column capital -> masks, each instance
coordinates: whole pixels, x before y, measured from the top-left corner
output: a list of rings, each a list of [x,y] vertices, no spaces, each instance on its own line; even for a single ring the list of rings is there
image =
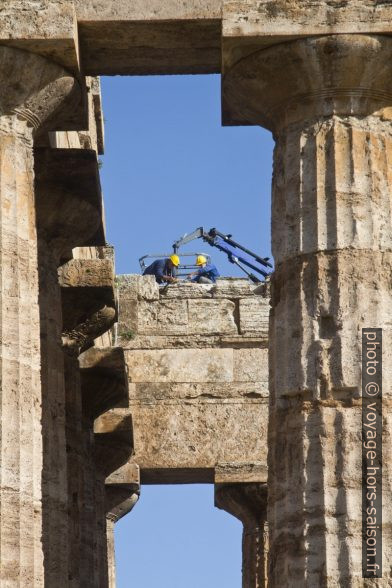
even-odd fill
[[[81,89],[76,79],[62,67],[37,54],[5,46],[0,46],[0,81],[2,89],[0,100],[0,116],[7,116],[14,115],[23,120],[36,131],[46,129],[50,130],[60,128],[63,118],[81,101]]]
[[[215,506],[225,511],[234,516],[242,522],[245,528],[250,527],[258,527],[266,517],[267,501],[267,484],[263,483],[249,483],[219,484],[215,485]]]
[[[279,44],[255,52],[239,60],[226,71],[223,78],[223,89],[224,99],[233,113],[243,120],[266,127],[275,133],[292,123],[335,115],[362,116],[376,114],[385,118],[392,118],[392,78],[391,74],[392,38],[382,35],[356,34],[340,34],[305,38]]]

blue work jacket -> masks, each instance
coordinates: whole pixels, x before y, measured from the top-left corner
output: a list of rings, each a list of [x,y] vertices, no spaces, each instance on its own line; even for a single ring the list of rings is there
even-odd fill
[[[164,276],[174,276],[173,269],[169,267],[168,259],[157,259],[149,266],[144,270],[143,275],[155,275],[156,281],[160,284],[165,283]]]
[[[200,268],[197,273],[191,280],[191,281],[196,282],[201,278],[199,277],[204,277],[208,278],[213,282],[215,283],[217,279],[220,275],[215,265],[211,263],[209,264],[204,265],[206,266]]]

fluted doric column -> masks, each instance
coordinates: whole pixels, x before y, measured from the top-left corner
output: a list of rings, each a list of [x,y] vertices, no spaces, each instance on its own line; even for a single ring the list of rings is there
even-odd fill
[[[361,329],[383,327],[385,383],[392,381],[392,286],[391,168],[392,148],[392,39],[384,36],[342,34],[293,41],[262,50],[240,60],[226,75],[226,94],[249,121],[271,129],[276,139],[272,205],[272,244],[276,267],[272,281],[270,343],[269,506],[270,542],[269,585],[276,587],[385,586],[390,577],[392,547],[391,464],[384,461],[383,579],[362,579],[361,346]],[[390,384],[384,388],[384,453],[391,451]]]
[[[267,495],[266,484],[256,483],[237,483],[217,485],[215,489],[215,505],[239,519],[243,524],[242,553],[243,560],[242,567],[242,588],[265,588],[267,584],[267,575],[268,529],[266,518],[267,514]]]
[[[42,397],[40,373],[40,322],[38,302],[37,241],[34,195],[33,142],[35,133],[54,120],[63,103],[76,88],[75,80],[60,67],[37,55],[2,46],[0,50],[0,77],[1,81],[0,116],[0,329],[1,389],[0,420],[1,425],[0,446],[1,455],[0,488],[0,586],[43,586],[45,582],[42,541],[43,526],[42,517],[42,477],[43,464]]]

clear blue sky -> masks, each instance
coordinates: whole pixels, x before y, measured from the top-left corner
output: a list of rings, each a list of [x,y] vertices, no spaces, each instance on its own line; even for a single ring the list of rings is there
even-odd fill
[[[134,273],[139,271],[138,259],[145,253],[169,251],[174,240],[200,226],[217,228],[232,235],[236,240],[264,256],[270,256],[270,201],[273,142],[270,133],[256,127],[221,127],[220,76],[155,76],[103,78],[103,101],[106,124],[106,152],[101,173],[105,199],[107,238],[116,248],[116,273]],[[236,519],[213,507],[213,486],[191,486],[143,487],[141,497],[133,512],[117,524],[116,537],[119,588],[241,588],[241,525]],[[211,254],[222,275],[242,275],[224,256],[203,243],[202,248]],[[201,249],[197,242],[187,250]]]

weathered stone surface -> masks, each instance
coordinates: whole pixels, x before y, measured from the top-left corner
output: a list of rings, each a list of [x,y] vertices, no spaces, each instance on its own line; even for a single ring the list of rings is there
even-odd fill
[[[51,59],[67,68],[72,69],[76,72],[79,68],[78,42],[76,18],[73,3],[69,0],[2,0],[0,8],[0,43],[5,43],[33,53],[38,53]]]
[[[122,348],[116,348],[112,347],[107,349],[93,347],[83,353],[79,358],[79,363],[81,370],[81,389],[83,400],[83,409],[86,415],[96,418],[109,409],[117,406],[128,407],[128,388],[127,375],[125,369],[124,352]]]
[[[244,524],[242,545],[243,559],[242,570],[243,574],[242,583],[243,588],[263,588],[267,586],[268,569],[267,560],[269,546],[268,533],[268,526],[266,518],[267,512],[267,484],[253,483],[236,483],[232,484],[223,484],[215,485],[215,506],[228,512],[240,520]]]
[[[114,271],[113,264],[110,260],[104,259],[96,259],[88,260],[74,259],[59,268],[59,282],[62,288],[74,287],[83,288],[101,288],[106,287],[112,289],[114,284]]]
[[[389,66],[392,53],[392,42],[387,36],[334,34],[284,43],[253,53],[228,69],[225,84],[226,98],[234,98],[230,104],[251,122],[272,129],[277,139],[274,161],[272,220],[272,244],[276,265],[271,286],[269,459],[268,502],[271,548],[269,585],[384,586],[390,582],[391,525],[392,513],[387,506],[383,512],[383,538],[384,560],[383,578],[368,581],[362,578],[362,526],[361,411],[361,328],[383,326],[386,378],[390,381],[392,333],[389,320],[392,310],[390,279],[391,265],[390,158],[392,89]],[[371,5],[367,3],[328,3],[328,11]],[[390,445],[390,428],[384,429],[384,443]],[[389,463],[384,462],[384,476],[389,477]],[[389,390],[383,403],[389,407]],[[294,11],[301,3],[291,3]]]
[[[97,160],[95,151],[84,149],[63,149],[35,148],[35,181],[37,196],[37,214],[40,233],[44,239],[50,242],[62,258],[67,260],[72,258],[72,249],[79,246],[105,246],[105,236],[103,220],[102,195]]]
[[[103,474],[105,479],[113,472],[117,470],[126,463],[132,454],[134,445],[133,436],[132,416],[129,409],[123,409],[117,408],[106,412],[98,417],[94,422],[94,443],[95,461],[97,469]]]
[[[266,458],[267,400],[268,396],[267,373],[267,350],[262,348],[263,338],[240,335],[237,327],[239,303],[245,297],[253,300],[260,297],[253,294],[254,286],[245,280],[221,280],[217,285],[224,284],[217,298],[210,298],[217,286],[202,286],[195,284],[179,284],[159,289],[159,298],[155,300],[138,300],[137,285],[140,278],[129,276],[116,281],[123,286],[119,290],[120,324],[122,330],[132,325],[132,337],[127,340],[125,334],[118,340],[125,350],[129,381],[129,400],[134,423],[135,453],[131,463],[140,464],[142,483],[168,483],[213,482],[216,464],[230,462],[237,481],[242,474],[251,481],[257,479],[255,462],[264,464],[263,474],[265,479]]]
[[[241,40],[248,37],[256,39],[265,37],[264,45],[286,41],[295,37],[310,37],[314,35],[320,35],[342,33],[376,33],[389,32],[390,21],[392,17],[392,7],[387,3],[379,3],[372,0],[352,0],[344,3],[321,0],[277,0],[272,4],[270,0],[223,0],[223,37],[237,37]]]
[[[216,399],[226,400],[233,399],[255,398],[268,397],[268,388],[266,388],[265,382],[228,382],[221,381],[213,383],[208,382],[198,383],[177,382],[155,383],[147,382],[129,384],[129,396],[132,401],[152,403],[156,401],[174,399],[179,400]]]
[[[211,335],[237,333],[238,331],[234,318],[234,313],[235,307],[234,303],[229,300],[198,300],[188,299],[189,325],[189,334],[203,334],[207,333]]]
[[[109,2],[76,0],[75,4],[79,26],[83,67],[87,74],[94,75],[165,73],[218,73],[220,69],[221,9],[221,0],[194,0],[181,3],[174,0],[163,1],[155,0],[147,3],[140,0],[136,2],[113,0]]]
[[[223,91],[225,104],[229,106],[234,116],[238,115],[243,120],[264,126],[275,133],[291,124],[298,122],[316,120],[319,116],[328,117],[338,113],[349,116],[353,113],[352,101],[354,92],[356,101],[355,114],[359,117],[384,110],[384,116],[390,118],[390,79],[386,72],[386,64],[378,70],[378,79],[374,80],[374,69],[369,67],[383,52],[382,63],[388,63],[392,55],[392,46],[380,35],[346,35],[342,34],[308,38],[289,42],[254,52],[245,59],[240,60],[227,69],[223,78]],[[280,70],[283,62],[285,66],[285,91],[282,95],[281,78],[275,74]],[[312,71],[311,75],[298,76],[299,67],[303,71]],[[313,95],[317,88],[322,88],[322,94]],[[357,65],[352,67],[353,59]]]
[[[50,368],[55,372],[61,369],[57,350],[53,350],[51,365],[44,361],[42,385],[40,372],[41,366],[39,297],[36,215],[34,197],[33,139],[39,130],[43,129],[56,111],[61,115],[61,107],[75,88],[75,80],[59,66],[39,56],[0,45],[0,78],[2,90],[0,105],[0,194],[1,226],[0,303],[1,307],[0,334],[1,379],[0,436],[1,464],[0,499],[0,549],[1,555],[0,584],[12,586],[41,586],[45,583],[44,552],[53,560],[53,553],[64,544],[57,534],[65,523],[67,481],[63,475],[65,446],[63,430],[64,398],[62,386],[51,388],[54,380],[47,377]],[[56,325],[49,325],[58,310],[54,306],[42,319],[43,332],[52,342],[56,337]],[[57,436],[51,419],[47,419],[43,428],[42,419],[58,402],[59,432]],[[57,454],[60,459],[49,480],[50,462]],[[43,293],[47,300],[53,287],[53,273]],[[56,399],[41,401],[49,386]],[[49,494],[52,502],[59,509],[57,513],[45,502]],[[47,550],[51,535],[53,539],[52,551]],[[51,447],[44,459],[43,451],[50,443]]]
[[[170,349],[166,350],[140,350],[126,351],[126,359],[130,382],[233,382],[233,351],[229,349],[217,349],[213,354],[207,349]]]
[[[160,294],[160,290],[154,276],[144,276],[133,274],[127,275],[125,274],[116,276],[116,282],[121,299],[125,301],[134,300],[146,300],[148,301],[159,300]]]
[[[221,0],[191,0],[184,4],[180,4],[175,0],[151,0],[147,4],[142,0],[108,0],[75,0],[75,4],[78,20],[81,23],[85,22],[100,21],[106,22],[115,21],[121,22],[128,21],[152,21],[156,20],[167,21],[205,20],[219,19],[221,15]]]
[[[251,348],[249,349],[236,349],[233,351],[234,371],[234,381],[241,382],[249,382],[256,381],[264,384],[266,390],[268,387],[268,349]]]
[[[269,319],[269,299],[266,299],[260,296],[253,296],[239,301],[240,331],[242,335],[257,334],[265,338],[268,338]]]
[[[201,482],[213,481],[215,464],[222,462],[247,462],[252,463],[256,460],[266,463],[267,405],[265,399],[251,398],[229,399],[206,397],[182,399],[153,400],[135,403],[131,399],[130,404],[133,417],[135,450],[134,461],[140,465],[142,483]]]
[[[266,484],[267,480],[268,472],[266,464],[262,462],[256,463],[220,463],[215,466],[215,476],[214,480],[215,484],[241,483],[256,482]]]
[[[114,323],[117,317],[117,308],[114,290],[114,284],[113,261],[106,259],[74,259],[60,267],[58,272],[62,295],[63,321],[63,344],[72,354],[76,349],[80,352],[86,350],[93,345],[94,340],[108,330]]]
[[[158,302],[140,301],[137,307],[137,333],[142,335],[149,334],[159,335],[180,334],[184,334],[188,332],[188,309],[186,300],[180,301],[169,301],[161,300]]]
[[[214,298],[236,299],[252,295],[255,287],[256,286],[246,279],[232,278],[227,278],[223,279],[218,279],[215,285],[211,287],[211,292]]]
[[[215,287],[212,285],[204,284],[200,284],[192,282],[183,281],[177,283],[171,284],[165,288],[160,289],[160,297],[170,299],[174,298],[177,299],[186,299],[188,300],[194,298],[208,298],[212,297],[212,291]]]

